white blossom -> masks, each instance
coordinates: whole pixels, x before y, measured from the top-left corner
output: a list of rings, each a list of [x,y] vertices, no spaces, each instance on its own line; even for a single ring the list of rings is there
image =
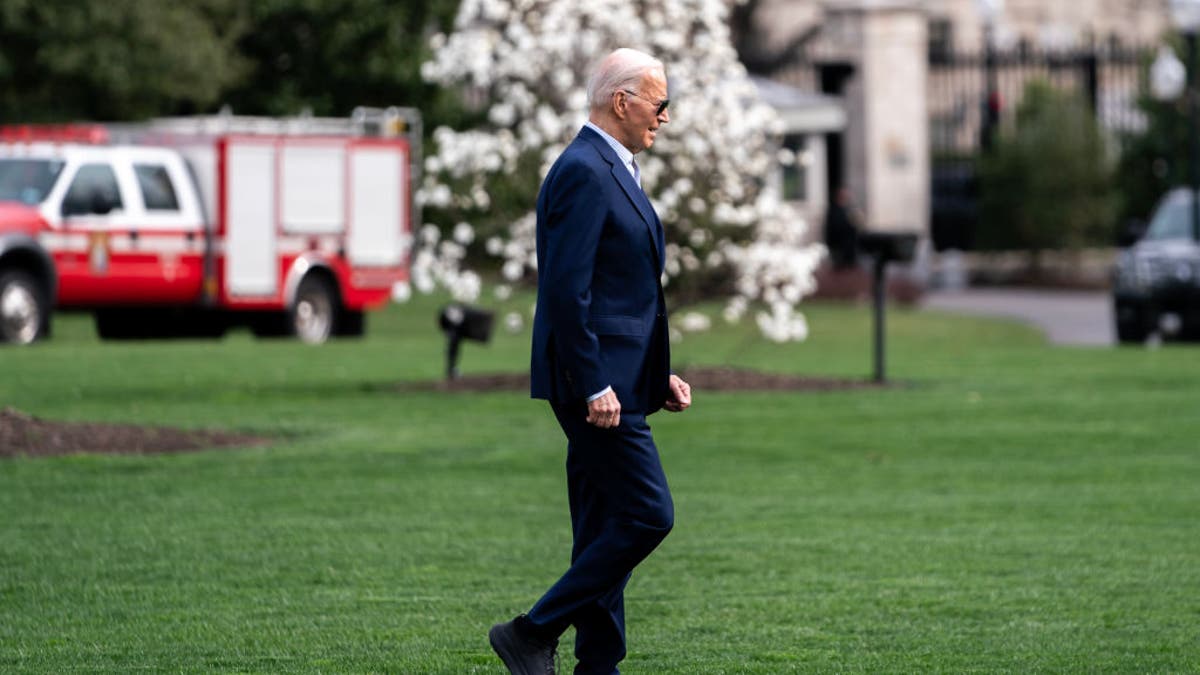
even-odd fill
[[[474,230],[470,224],[466,222],[460,222],[455,227],[453,233],[453,237],[456,242],[465,246],[470,244],[474,238]]]
[[[459,275],[454,279],[454,283],[449,286],[454,299],[465,302],[472,302],[477,299],[481,289],[481,280],[478,274],[468,271]]]
[[[805,242],[806,225],[798,215],[765,190],[768,174],[778,162],[797,159],[776,150],[772,139],[782,128],[777,114],[760,100],[731,44],[726,0],[593,0],[581,4],[550,0],[462,0],[452,33],[431,38],[432,59],[421,67],[427,81],[459,90],[479,105],[485,124],[468,130],[434,129],[433,152],[424,162],[426,173],[415,199],[424,207],[447,214],[434,217],[450,236],[434,236],[422,228],[413,259],[412,286],[423,293],[432,283],[450,289],[454,295],[478,295],[481,278],[469,269],[473,254],[498,258],[504,287],[536,274],[535,194],[530,193],[525,213],[501,213],[496,206],[514,202],[494,187],[502,177],[508,191],[514,178],[537,184],[587,118],[585,86],[590,67],[619,45],[640,48],[664,60],[668,73],[671,119],[651,149],[639,156],[643,184],[665,225],[668,241],[663,282],[668,288],[696,288],[671,281],[691,275],[732,274],[733,293],[722,313],[726,320],[739,321],[753,304],[770,308],[756,315],[760,329],[771,338],[804,339],[808,326],[794,307],[814,289],[813,272],[825,249]]]
[[[790,305],[784,302],[773,303],[771,312],[760,312],[755,316],[758,326],[763,334],[769,339],[776,342],[798,341],[806,339],[808,332],[807,323],[803,315],[794,313]]]
[[[521,277],[522,269],[520,262],[509,260],[502,266],[502,276],[509,281],[516,281]]]
[[[524,325],[524,321],[520,313],[516,312],[510,312],[506,314],[504,319],[506,330],[511,333],[517,333],[521,331]]]
[[[708,316],[695,311],[684,314],[680,319],[679,326],[683,331],[690,332],[700,332],[707,331],[711,326],[711,321]]]
[[[734,323],[739,322],[746,310],[748,302],[744,295],[738,295],[730,299],[723,311],[723,316],[727,322]]]

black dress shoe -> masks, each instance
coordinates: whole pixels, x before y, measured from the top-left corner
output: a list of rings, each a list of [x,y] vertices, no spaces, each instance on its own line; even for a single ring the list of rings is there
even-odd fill
[[[492,647],[513,675],[555,675],[555,668],[557,640],[548,640],[533,634],[531,630],[522,624],[528,620],[522,615],[512,621],[495,625],[491,629],[488,636]]]

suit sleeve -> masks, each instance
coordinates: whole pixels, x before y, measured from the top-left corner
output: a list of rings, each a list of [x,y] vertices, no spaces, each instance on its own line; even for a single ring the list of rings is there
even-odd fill
[[[545,268],[538,272],[543,275],[542,292],[547,294],[545,308],[549,313],[555,352],[560,360],[559,367],[564,369],[576,396],[586,397],[601,391],[611,384],[602,367],[598,338],[589,325],[592,281],[598,247],[607,212],[603,190],[594,171],[583,163],[565,165],[556,175],[547,195]]]

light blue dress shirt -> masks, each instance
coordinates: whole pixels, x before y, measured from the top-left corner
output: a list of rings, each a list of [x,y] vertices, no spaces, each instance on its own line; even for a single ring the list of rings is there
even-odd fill
[[[634,154],[627,148],[601,128],[590,121],[584,125],[596,132],[615,152],[640,188],[640,171],[636,164]]]

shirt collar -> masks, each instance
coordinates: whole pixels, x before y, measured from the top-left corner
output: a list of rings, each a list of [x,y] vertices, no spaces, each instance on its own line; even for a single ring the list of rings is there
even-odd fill
[[[617,140],[598,126],[589,121],[584,125],[593,130],[610,145],[632,176],[634,172],[633,166],[634,154]]]

